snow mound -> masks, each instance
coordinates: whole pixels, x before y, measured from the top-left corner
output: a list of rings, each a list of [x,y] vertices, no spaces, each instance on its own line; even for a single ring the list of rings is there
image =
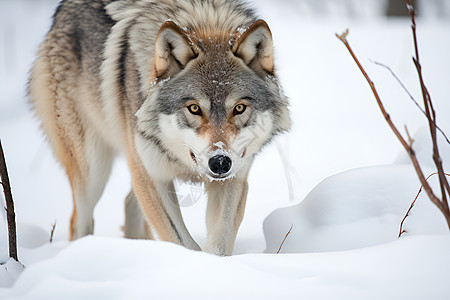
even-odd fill
[[[5,288],[11,287],[22,272],[24,268],[24,266],[19,262],[14,259],[10,258],[6,263],[2,264],[0,264],[0,288],[4,287]]]
[[[397,238],[400,223],[416,194],[420,186],[419,182],[413,168],[409,165],[392,165],[361,168],[348,171],[327,178],[312,190],[308,196],[300,204],[290,207],[278,209],[266,218],[264,225],[264,229],[266,240],[266,252],[276,252],[291,225],[294,227],[282,247],[282,252],[290,253],[297,252],[314,252],[348,250],[371,246],[393,241]],[[421,233],[448,233],[448,228],[442,215],[426,196],[421,194],[418,203],[405,223],[408,234]]]

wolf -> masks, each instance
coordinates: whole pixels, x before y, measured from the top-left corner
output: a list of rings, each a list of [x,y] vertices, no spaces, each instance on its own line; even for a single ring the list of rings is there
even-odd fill
[[[56,157],[65,169],[72,189],[73,209],[70,225],[70,240],[94,233],[93,210],[103,192],[116,155],[125,155],[130,169],[132,188],[125,201],[125,236],[131,238],[157,238],[185,246],[190,249],[201,250],[188,231],[183,221],[173,184],[174,179],[204,184],[208,197],[206,218],[207,236],[203,251],[220,255],[231,255],[239,227],[243,218],[248,189],[247,177],[255,155],[277,135],[288,130],[291,122],[288,103],[275,72],[272,34],[266,22],[258,18],[252,8],[240,0],[63,0],[53,16],[53,23],[39,49],[30,73],[28,91],[32,105]]]

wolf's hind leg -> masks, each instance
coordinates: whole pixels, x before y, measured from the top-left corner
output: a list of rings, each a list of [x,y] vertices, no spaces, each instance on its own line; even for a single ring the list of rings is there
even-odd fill
[[[100,198],[110,174],[114,155],[112,149],[103,142],[99,137],[94,134],[90,135],[86,130],[84,137],[84,156],[79,160],[83,161],[84,168],[78,168],[79,172],[74,174],[66,168],[68,172],[72,187],[74,208],[71,220],[70,240],[73,240],[93,233],[94,228],[93,211]]]
[[[151,229],[144,216],[141,208],[138,202],[133,190],[131,190],[127,196],[125,202],[125,216],[124,235],[126,238],[135,239],[153,239]]]
[[[81,108],[87,97],[96,97],[92,94],[80,93],[78,77],[79,71],[79,66],[76,55],[66,49],[71,49],[72,43],[71,38],[55,34],[55,39],[42,45],[38,58],[35,62],[30,78],[29,93],[37,115],[42,121],[42,126],[54,151],[55,155],[64,167],[68,176],[72,189],[74,207],[70,229],[70,238],[74,239],[93,233],[93,210],[101,195],[110,172],[113,158],[113,152],[89,124],[86,111]]]

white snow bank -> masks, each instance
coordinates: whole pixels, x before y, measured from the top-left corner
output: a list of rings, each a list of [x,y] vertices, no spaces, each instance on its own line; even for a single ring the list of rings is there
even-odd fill
[[[24,269],[24,266],[19,262],[12,258],[9,259],[9,260],[4,263],[0,263],[0,287],[11,287],[17,279],[21,274]]]
[[[291,225],[293,225],[292,230],[283,245],[282,252],[290,253],[301,252],[334,251],[360,248],[385,243],[396,239],[399,231],[399,225],[420,186],[412,166],[393,166],[365,167],[353,170],[329,177],[312,190],[305,200],[296,206],[278,209],[265,220],[264,227],[266,240],[267,252],[276,252]],[[408,233],[416,232],[425,233],[448,232],[445,220],[438,210],[426,197],[421,196],[418,204],[405,224]]]
[[[353,251],[309,254],[248,254],[224,258],[188,250],[170,243],[121,239],[117,238],[87,237],[71,244],[52,259],[43,261],[30,266],[25,270],[12,289],[0,289],[0,299],[78,299],[267,299],[444,299],[449,290],[448,285],[450,270],[450,239],[445,236],[416,236],[402,239],[385,245]]]

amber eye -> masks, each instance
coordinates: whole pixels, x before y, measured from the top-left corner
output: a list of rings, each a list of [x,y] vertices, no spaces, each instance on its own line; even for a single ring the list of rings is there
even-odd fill
[[[201,111],[200,107],[196,104],[191,104],[193,105],[189,105],[187,108],[191,114],[197,115],[201,115]]]
[[[234,109],[233,114],[236,115],[242,114],[246,109],[246,105],[242,104],[239,104],[234,107]]]

